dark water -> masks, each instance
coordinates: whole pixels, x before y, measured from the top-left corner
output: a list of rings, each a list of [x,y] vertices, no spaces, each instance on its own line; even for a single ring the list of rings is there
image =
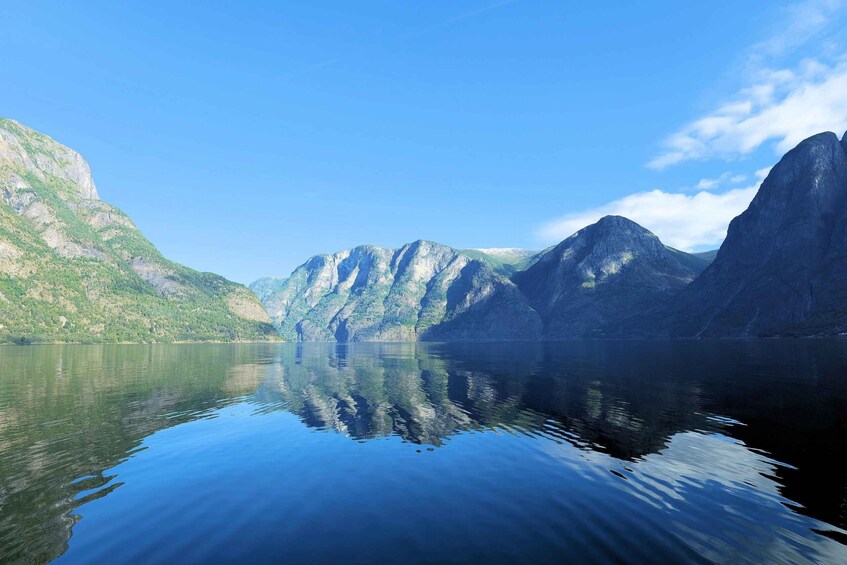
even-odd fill
[[[847,562],[847,341],[587,342],[535,344],[473,344],[75,346],[0,348],[0,561],[90,563],[283,561],[290,562],[669,562]]]

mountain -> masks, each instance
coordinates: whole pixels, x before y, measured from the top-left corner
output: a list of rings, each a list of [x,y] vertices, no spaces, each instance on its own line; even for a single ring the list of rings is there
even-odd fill
[[[542,323],[514,284],[485,263],[446,246],[426,241],[416,241],[395,250],[369,246],[362,246],[330,255],[315,256],[296,269],[274,294],[263,296],[263,302],[284,339],[305,341],[435,341],[538,339]]]
[[[523,270],[527,268],[535,262],[540,254],[538,251],[529,250],[517,248],[482,248],[478,249],[465,249],[460,252],[473,259],[479,260],[485,263],[498,273],[505,276],[510,277],[515,273]]]
[[[809,138],[786,154],[767,176],[748,209],[730,223],[727,236],[714,261],[691,286],[684,291],[658,324],[668,335],[706,337],[834,334],[847,332],[847,140],[827,131]]]
[[[266,312],[249,289],[213,274],[198,272],[165,259],[122,211],[100,200],[88,164],[80,154],[17,122],[0,118],[0,342],[52,342],[214,340],[256,340],[277,338]]]
[[[635,317],[674,295],[693,280],[708,264],[704,259],[664,246],[656,236],[631,220],[618,216],[606,216],[596,223],[581,230],[541,255],[531,267],[512,278],[544,321],[544,338],[552,339],[613,335],[619,323]]]
[[[270,276],[272,277],[264,277],[257,280],[250,284],[248,287],[259,299],[261,301],[268,299],[274,294],[283,288],[288,277]]]
[[[700,252],[694,252],[690,254],[693,255],[704,260],[708,263],[713,262],[717,255],[718,249],[711,250]]]

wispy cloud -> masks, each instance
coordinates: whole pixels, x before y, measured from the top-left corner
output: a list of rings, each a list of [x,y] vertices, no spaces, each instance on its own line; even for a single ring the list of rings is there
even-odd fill
[[[810,135],[827,130],[843,131],[847,126],[847,54],[831,39],[839,34],[846,0],[807,0],[789,6],[777,15],[777,25],[767,38],[752,45],[742,56],[743,76],[748,77],[739,90],[710,112],[693,120],[665,139],[661,151],[646,164],[652,169],[661,169],[687,161],[713,159],[735,161],[753,152],[770,141],[778,154],[782,154]],[[715,177],[702,178],[693,185],[673,191],[657,189],[632,194],[600,206],[565,215],[542,226],[535,234],[542,244],[556,243],[603,216],[612,214],[625,216],[651,230],[667,244],[685,250],[718,246],[724,239],[730,221],[748,207],[770,168],[763,168],[750,175],[727,172]],[[802,59],[801,47],[816,57]]]
[[[780,56],[820,36],[833,23],[833,19],[844,6],[844,0],[806,0],[786,7],[778,16],[780,24],[765,40],[756,43],[749,49],[749,57],[755,64],[759,60],[771,57]]]
[[[751,81],[714,110],[690,122],[664,140],[661,152],[647,163],[649,168],[660,169],[686,161],[716,158],[732,161],[749,154],[767,142],[775,142],[775,152],[784,153],[803,139],[820,131],[835,130],[839,132],[847,128],[847,60],[839,47],[826,40],[828,31],[843,19],[844,0],[809,0],[790,7],[780,18],[787,23],[769,38],[753,45],[748,52],[745,74],[751,77]],[[810,41],[816,41],[817,58],[807,58],[792,66],[774,64],[776,60]]]
[[[775,141],[776,153],[782,154],[810,135],[828,130],[843,131],[847,126],[847,62],[842,61],[830,67],[813,60],[806,60],[799,69],[768,72],[760,82],[741,91],[736,99],[722,106],[713,112],[690,123],[665,141],[665,150],[647,164],[651,168],[660,169],[689,160],[698,160],[715,157],[730,160],[749,154],[768,141]]]
[[[691,188],[695,191],[711,190],[728,184],[737,184],[746,180],[747,176],[742,174],[734,174],[730,172],[726,172],[715,178],[703,178]]]
[[[598,207],[566,215],[544,225],[538,230],[537,235],[541,243],[549,244],[558,242],[607,215],[621,215],[633,220],[653,232],[666,244],[679,249],[686,250],[719,246],[725,237],[728,225],[733,218],[745,210],[756,193],[761,180],[767,175],[770,169],[763,169],[756,172],[758,180],[754,185],[717,192],[702,190],[694,194],[666,192],[658,189],[632,194]]]

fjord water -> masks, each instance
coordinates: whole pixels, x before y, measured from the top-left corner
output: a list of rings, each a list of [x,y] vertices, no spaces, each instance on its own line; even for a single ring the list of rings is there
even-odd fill
[[[847,454],[847,341],[762,340],[758,341],[644,341],[501,344],[330,344],[37,346],[0,348],[0,562],[219,562],[283,560],[290,562],[575,561],[844,562],[847,558],[847,471],[840,463]]]

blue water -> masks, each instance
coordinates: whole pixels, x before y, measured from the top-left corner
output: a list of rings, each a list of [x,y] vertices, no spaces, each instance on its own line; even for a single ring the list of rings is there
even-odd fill
[[[0,349],[0,559],[73,563],[227,562],[358,563],[389,562],[847,562],[847,472],[840,463],[847,448],[847,341],[798,341],[702,342],[578,342],[539,344],[462,344],[59,346]]]

